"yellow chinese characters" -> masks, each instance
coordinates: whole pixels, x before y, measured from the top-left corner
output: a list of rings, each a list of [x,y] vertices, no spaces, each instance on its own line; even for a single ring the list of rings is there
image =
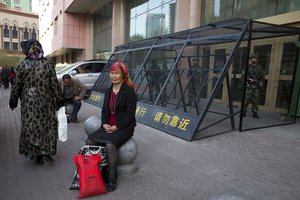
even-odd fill
[[[143,107],[137,106],[136,111],[136,115],[143,117],[145,114],[147,110],[148,109]]]
[[[172,116],[168,114],[161,112],[157,112],[154,117],[154,121],[167,125],[172,126],[170,127],[176,128],[176,127],[181,130],[186,131],[188,126],[190,123],[190,119],[182,118],[181,118],[178,116]]]

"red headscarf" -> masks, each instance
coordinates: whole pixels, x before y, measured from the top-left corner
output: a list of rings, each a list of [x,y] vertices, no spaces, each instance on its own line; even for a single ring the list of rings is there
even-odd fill
[[[119,69],[122,73],[123,77],[123,81],[133,89],[135,90],[135,88],[134,84],[131,80],[128,73],[128,69],[124,63],[118,61],[116,62],[111,66],[110,71],[119,71]]]

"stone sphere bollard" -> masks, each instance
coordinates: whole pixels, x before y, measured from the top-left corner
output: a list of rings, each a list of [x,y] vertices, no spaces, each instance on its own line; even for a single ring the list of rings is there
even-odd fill
[[[99,129],[101,125],[101,119],[99,117],[95,116],[92,116],[88,118],[85,122],[85,124],[84,129],[86,134],[89,135]]]
[[[67,104],[65,107],[65,111],[68,116],[72,116],[71,115],[73,111],[73,107],[74,108],[73,104]]]
[[[136,141],[135,142],[134,138],[131,138],[121,146],[119,147],[118,152],[118,163],[117,170],[118,176],[122,176],[131,175],[135,173],[138,169],[138,165],[136,164],[135,160],[137,156],[138,149]]]
[[[118,149],[118,163],[117,170],[118,176],[122,176],[131,175],[135,173],[138,169],[138,165],[134,162],[137,156],[138,149],[137,144],[133,137],[131,138],[121,146]],[[84,129],[86,134],[89,135],[101,127],[101,120],[98,116],[93,116],[88,118],[85,122],[85,124]]]

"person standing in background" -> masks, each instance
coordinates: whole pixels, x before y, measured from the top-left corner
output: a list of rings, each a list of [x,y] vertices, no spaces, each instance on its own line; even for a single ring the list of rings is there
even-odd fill
[[[6,65],[2,68],[1,74],[2,82],[5,89],[7,89],[9,86],[9,75],[10,71]]]
[[[13,110],[17,107],[19,98],[21,102],[21,130],[19,146],[19,153],[30,159],[35,161],[38,164],[42,164],[46,161],[53,162],[52,156],[56,155],[58,132],[58,121],[56,115],[56,110],[63,105],[63,96],[56,75],[53,63],[52,63],[43,57],[43,50],[41,44],[36,40],[21,41],[21,45],[23,52],[26,56],[25,60],[18,65],[16,69],[16,80],[11,91],[9,103],[9,107]]]
[[[264,84],[265,78],[265,74],[262,68],[263,67],[258,64],[259,57],[258,53],[253,53],[250,57],[250,63],[249,61],[248,71],[246,79],[246,92],[245,96],[244,109],[242,113],[242,114],[245,118],[246,115],[248,106],[251,104],[252,116],[253,118],[260,119],[258,115],[259,94]],[[244,79],[245,74],[244,73],[241,77],[243,81]]]
[[[13,67],[12,66],[9,74],[9,79],[11,86],[12,88],[13,86],[15,81],[16,75],[16,73]]]

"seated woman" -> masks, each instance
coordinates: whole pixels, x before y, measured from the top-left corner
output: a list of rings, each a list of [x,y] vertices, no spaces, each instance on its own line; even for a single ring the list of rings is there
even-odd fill
[[[117,148],[119,147],[132,137],[134,132],[134,128],[136,125],[135,113],[137,101],[137,97],[134,86],[128,75],[128,70],[123,62],[116,62],[111,66],[109,75],[112,85],[106,90],[103,104],[101,120],[102,120],[101,128],[89,135],[87,139],[86,144],[91,145],[104,145],[105,143],[107,153],[109,169],[108,180],[109,182],[107,190],[111,191],[115,190],[116,186],[117,174],[116,175],[117,161],[118,156],[117,153]]]

